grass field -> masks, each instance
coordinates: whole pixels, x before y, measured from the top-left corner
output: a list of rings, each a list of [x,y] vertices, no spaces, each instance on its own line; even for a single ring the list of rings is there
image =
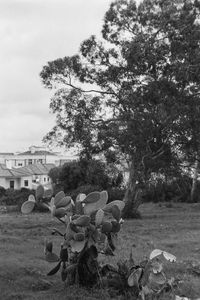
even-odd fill
[[[58,253],[61,241],[59,237],[51,237],[51,228],[56,227],[62,227],[58,221],[51,219],[49,214],[36,213],[26,216],[19,213],[0,214],[0,299],[5,300],[34,300],[38,300],[87,299],[109,299],[107,292],[103,290],[97,290],[89,291],[76,286],[68,287],[61,281],[59,274],[49,278],[45,274],[55,265],[47,263],[44,259],[44,254],[43,250],[45,237],[54,240],[54,250]],[[149,254],[153,249],[157,248],[165,250],[177,256],[177,262],[172,264],[168,263],[166,266],[168,276],[176,276],[181,280],[180,285],[177,290],[177,294],[193,298],[200,298],[200,274],[192,272],[192,263],[200,265],[200,204],[176,204],[170,205],[160,204],[143,204],[140,209],[142,216],[142,220],[126,220],[121,231],[119,236],[118,249],[114,258],[109,258],[109,262],[115,263],[119,258],[124,259],[128,257],[132,246],[135,260],[139,261]],[[100,257],[101,261],[106,258]]]

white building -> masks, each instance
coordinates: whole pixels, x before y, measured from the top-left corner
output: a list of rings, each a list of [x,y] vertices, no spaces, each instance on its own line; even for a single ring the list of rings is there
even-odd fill
[[[13,168],[17,168],[26,166],[40,163],[41,164],[54,164],[57,166],[63,165],[66,161],[67,162],[79,159],[77,154],[73,153],[62,154],[60,153],[47,150],[43,147],[34,146],[30,146],[28,151],[16,153],[0,153],[0,163],[6,165],[8,169]]]
[[[49,186],[51,185],[51,181],[48,175],[48,174],[50,170],[56,166],[53,164],[43,164],[39,163],[17,168],[9,168],[5,165],[4,164],[0,164],[0,186],[4,187],[6,189],[10,188],[17,189],[25,188],[34,189],[36,188],[38,184],[42,184],[44,186]]]
[[[25,188],[34,189],[40,184],[47,186],[51,184],[48,174],[51,168],[62,165],[67,162],[78,160],[78,156],[75,151],[62,154],[57,152],[50,151],[43,147],[31,146],[28,151],[15,153],[0,153],[0,186],[7,188],[19,189],[25,187]]]

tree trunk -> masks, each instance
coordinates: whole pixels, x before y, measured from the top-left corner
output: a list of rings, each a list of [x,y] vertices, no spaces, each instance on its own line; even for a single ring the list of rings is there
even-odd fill
[[[140,215],[138,211],[138,208],[141,203],[141,194],[142,190],[137,188],[137,173],[136,169],[134,165],[134,160],[132,160],[129,167],[129,176],[127,188],[124,198],[125,206],[123,212],[123,217],[128,218],[135,218],[140,217]]]
[[[198,179],[198,175],[199,163],[199,158],[198,155],[195,162],[194,171],[192,182],[192,186],[191,190],[190,197],[191,202],[195,202],[197,194],[196,191]]]

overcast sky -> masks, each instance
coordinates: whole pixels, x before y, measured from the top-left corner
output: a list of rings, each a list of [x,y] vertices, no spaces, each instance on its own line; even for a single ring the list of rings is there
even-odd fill
[[[42,145],[42,139],[47,132],[51,129],[54,124],[54,116],[49,113],[49,104],[50,92],[42,86],[39,74],[46,63],[57,58],[75,54],[77,53],[80,43],[92,34],[98,35],[101,30],[104,15],[111,2],[110,0],[0,0],[0,152],[10,151],[9,152],[26,150],[30,145]]]

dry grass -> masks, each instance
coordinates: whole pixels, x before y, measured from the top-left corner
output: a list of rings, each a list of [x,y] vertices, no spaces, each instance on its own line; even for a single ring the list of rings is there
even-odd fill
[[[44,237],[50,237],[50,229],[54,227],[60,228],[60,224],[55,220],[51,220],[50,214],[34,213],[32,215],[26,216],[16,213],[0,214],[0,299],[9,300],[25,299],[32,300],[36,300],[88,299],[109,299],[106,291],[96,290],[90,291],[77,287],[67,287],[62,283],[58,274],[51,278],[47,277],[46,273],[51,269],[52,265],[44,261],[43,254]],[[179,277],[182,282],[177,291],[178,295],[183,295],[194,298],[200,296],[200,276],[193,274],[190,267],[192,262],[198,263],[200,259],[200,204],[189,205],[187,204],[173,204],[172,207],[168,207],[164,204],[146,204],[141,206],[142,220],[126,220],[119,237],[118,248],[116,255],[112,260],[114,264],[119,258],[126,259],[129,255],[131,247],[136,261],[140,261],[155,248],[163,249],[172,253],[177,256],[178,260],[175,264],[167,264],[166,267],[168,276],[174,276]],[[54,241],[55,252],[59,251],[60,237],[52,237]],[[99,259],[105,260],[104,256]]]

